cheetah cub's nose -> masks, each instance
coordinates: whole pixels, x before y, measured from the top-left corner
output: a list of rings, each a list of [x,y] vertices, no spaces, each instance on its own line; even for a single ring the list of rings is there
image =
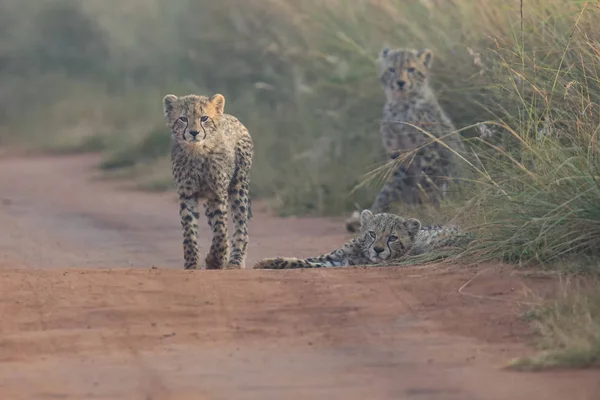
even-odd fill
[[[399,80],[396,82],[399,89],[403,89],[404,85],[405,87],[406,82],[402,80]]]
[[[199,131],[195,131],[196,130],[192,131],[189,131],[190,135],[192,135],[193,138],[197,138],[196,137],[199,133]]]
[[[374,247],[373,250],[374,250],[376,254],[378,254],[382,253],[385,249],[381,247]]]

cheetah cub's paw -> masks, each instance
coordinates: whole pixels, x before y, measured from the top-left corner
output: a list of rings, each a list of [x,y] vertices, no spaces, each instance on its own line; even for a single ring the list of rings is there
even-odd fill
[[[245,265],[238,264],[234,264],[228,263],[230,264],[225,265],[224,269],[234,270],[237,269],[245,269]]]

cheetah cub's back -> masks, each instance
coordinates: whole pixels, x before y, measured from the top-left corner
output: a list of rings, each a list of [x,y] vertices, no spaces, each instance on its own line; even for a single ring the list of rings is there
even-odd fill
[[[248,239],[248,221],[250,213],[249,188],[249,175],[252,164],[253,144],[249,132],[237,118],[224,113],[225,98],[218,93],[209,98],[193,94],[181,97],[170,95],[164,96],[163,103],[165,121],[172,134],[172,172],[179,199],[179,207],[183,234],[184,268],[189,269],[200,268],[198,242],[197,238],[199,213],[198,208],[200,198],[205,200],[205,214],[213,234],[211,247],[205,260],[207,269],[236,268],[244,268]],[[234,229],[229,246],[227,228],[229,205],[232,213]]]

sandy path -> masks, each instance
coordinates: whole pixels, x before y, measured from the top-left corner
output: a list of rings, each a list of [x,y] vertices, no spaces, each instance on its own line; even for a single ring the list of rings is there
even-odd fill
[[[143,267],[180,268],[183,264],[180,226],[176,198],[172,193],[158,195],[126,190],[118,190],[118,183],[101,181],[89,182],[94,175],[93,165],[99,158],[87,156],[61,158],[10,158],[0,161],[0,226],[3,232],[0,236],[0,252],[7,261],[16,260],[18,264],[38,268],[93,267]],[[248,261],[249,265],[263,256],[291,250],[307,256],[346,239],[339,227],[339,222],[318,220],[316,231],[313,219],[288,218],[284,223],[278,218],[270,217],[260,210],[260,205],[255,205],[257,218],[250,221],[252,245],[249,250]],[[208,249],[210,238],[207,223],[200,223],[201,250]],[[277,232],[280,240],[272,241],[275,236],[272,232]]]
[[[57,158],[0,158],[0,391],[2,399],[476,399],[598,399],[600,394],[600,374],[596,371],[523,374],[499,369],[509,358],[525,350],[521,342],[528,339],[527,325],[515,318],[523,287],[548,292],[553,284],[512,274],[509,270],[493,269],[477,278],[469,292],[509,301],[484,300],[457,294],[457,289],[478,271],[464,268],[344,269],[317,271],[183,271],[177,207],[172,194],[159,195],[121,190],[118,183],[90,180],[97,157],[78,156]],[[261,257],[277,255],[313,255],[332,249],[346,239],[340,220],[271,217],[257,207],[250,228],[249,265]],[[209,247],[206,223],[201,234],[202,249]]]

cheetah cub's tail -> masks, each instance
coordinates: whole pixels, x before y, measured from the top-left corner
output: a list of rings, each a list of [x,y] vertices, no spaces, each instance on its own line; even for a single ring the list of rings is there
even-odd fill
[[[264,259],[256,263],[253,268],[256,269],[286,269],[309,268],[318,268],[338,266],[335,263],[324,260],[301,259],[295,258],[280,258],[270,258]]]

